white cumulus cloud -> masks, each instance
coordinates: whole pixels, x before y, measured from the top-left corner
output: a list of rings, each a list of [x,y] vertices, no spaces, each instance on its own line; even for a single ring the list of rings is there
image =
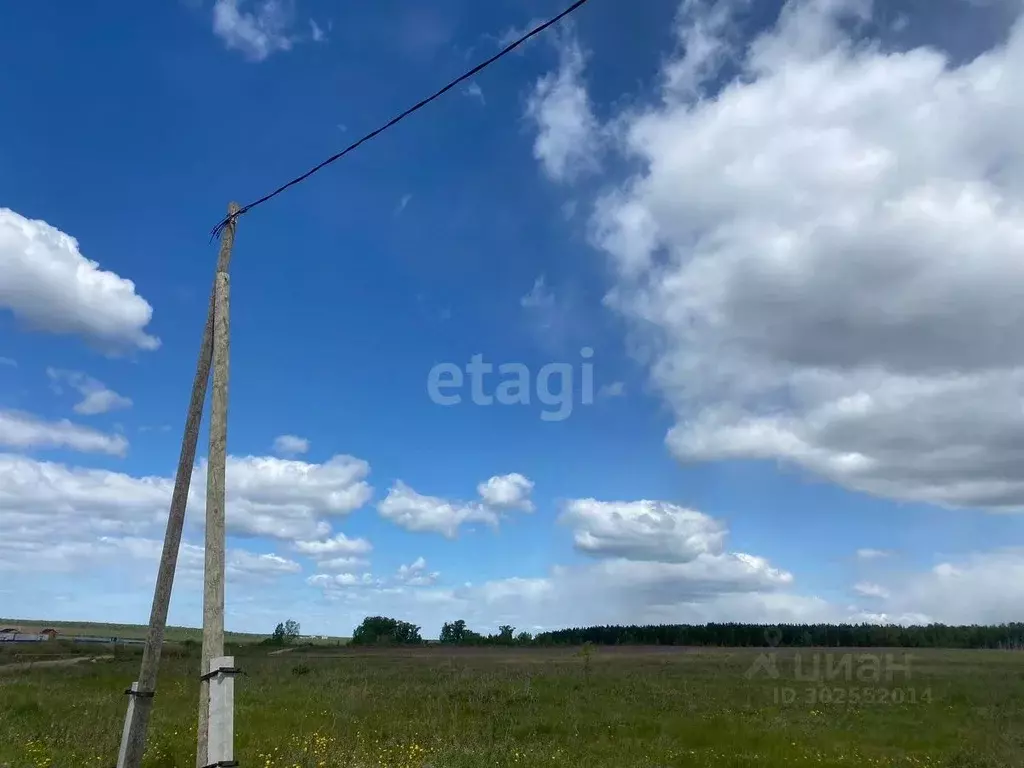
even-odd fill
[[[400,566],[396,574],[396,580],[404,585],[412,587],[421,586],[428,586],[434,584],[440,576],[439,572],[427,570],[426,560],[421,556],[410,564]]]
[[[309,18],[309,22],[311,33],[311,37],[314,42],[323,42],[327,39],[326,32],[319,26],[315,20]]]
[[[379,586],[379,581],[369,572],[360,574],[350,573],[328,574],[322,573],[313,575],[306,580],[308,584],[329,590],[334,588],[365,587]]]
[[[318,538],[330,533],[331,527],[328,518],[346,515],[364,505],[372,497],[372,489],[365,479],[369,473],[369,463],[355,457],[338,455],[321,464],[269,457],[248,456],[244,457],[229,456],[226,465],[227,524],[229,531],[241,535],[264,536],[285,540]],[[189,507],[195,506],[197,518],[205,514],[206,462],[205,458],[198,466],[193,476]]]
[[[985,552],[974,552],[941,562],[926,571],[902,573],[880,584],[856,584],[854,590],[870,598],[870,609],[860,613],[854,619],[892,623],[996,624],[1018,620],[1024,607],[1024,548],[1009,547]]]
[[[498,515],[479,502],[459,502],[420,494],[400,480],[396,481],[384,499],[378,503],[377,510],[382,517],[410,531],[439,533],[449,538],[455,537],[461,525],[473,522],[482,522],[494,526],[498,525]]]
[[[572,181],[586,172],[596,170],[600,164],[601,140],[599,124],[593,113],[590,99],[583,80],[585,57],[577,41],[571,35],[560,45],[560,65],[558,71],[544,76],[537,83],[528,103],[527,114],[537,127],[537,135],[534,145],[534,154],[549,177],[556,181]]]
[[[82,415],[96,415],[119,409],[124,409],[132,406],[132,400],[110,389],[101,382],[81,372],[47,368],[47,374],[59,391],[60,384],[66,384],[78,392],[82,399],[72,408],[75,412]]]
[[[319,560],[316,565],[318,570],[325,571],[329,571],[334,573],[353,572],[360,570],[365,570],[370,564],[369,560],[361,557],[345,557],[343,556]]]
[[[530,497],[535,484],[520,473],[511,473],[506,475],[492,477],[477,486],[477,490],[480,497],[485,504],[491,507],[510,509],[520,509],[524,511],[531,511],[535,508]]]
[[[1024,22],[1014,24],[1001,44],[959,64],[933,46],[897,51],[851,35],[870,14],[870,4],[859,0],[789,0],[775,25],[737,47],[731,22],[720,14],[738,5],[687,2],[678,27],[683,53],[668,55],[658,101],[613,117],[616,150],[635,173],[608,179],[590,217],[592,242],[609,257],[615,280],[605,302],[631,322],[649,356],[651,379],[677,416],[666,445],[682,462],[755,459],[789,463],[850,488],[892,498],[1005,511],[1024,510],[1024,480],[1019,471],[1024,423],[1024,350],[1016,336],[1024,321],[1024,155],[1019,151],[1024,119]],[[537,152],[549,173],[556,151]],[[538,141],[550,148],[549,129],[541,126]]]
[[[93,542],[84,542],[70,547],[61,543],[41,554],[45,561],[59,553],[65,560],[65,569],[88,567],[101,569],[112,561],[126,557],[151,566],[153,574],[162,551],[163,543],[161,539],[125,536],[120,537],[104,536]],[[300,573],[302,567],[296,562],[272,553],[255,553],[244,549],[228,548],[225,554],[225,576],[230,583],[251,581],[264,582],[286,574]],[[198,582],[202,579],[205,565],[205,551],[202,545],[183,541],[180,545],[176,567],[176,578]],[[143,575],[146,570],[139,568],[139,576]]]
[[[861,548],[856,551],[856,558],[863,560],[874,560],[884,558],[890,556],[890,551],[874,548]]]
[[[298,540],[293,543],[293,547],[297,552],[314,557],[321,558],[328,556],[355,556],[367,554],[372,550],[372,545],[364,539],[358,538],[354,539],[350,538],[343,533],[339,533],[334,536],[326,539],[314,540]]]
[[[0,306],[9,310],[26,326],[34,330],[80,336],[99,349],[112,353],[128,349],[154,350],[160,346],[159,339],[145,332],[154,312],[151,305],[137,293],[134,283],[112,272],[102,270],[97,262],[88,259],[80,252],[77,240],[44,221],[29,219],[7,208],[0,208],[0,272],[5,276],[0,283]]]
[[[484,94],[480,85],[476,82],[472,82],[464,88],[464,93],[469,97],[479,100],[481,104],[485,104],[486,102]]]
[[[688,562],[704,554],[716,555],[721,553],[728,531],[721,522],[701,512],[659,501],[605,502],[592,499],[579,499],[568,501],[560,519],[573,528],[574,544],[579,551],[593,555],[618,557],[640,561]]]
[[[386,609],[423,623],[459,616],[494,628],[498,623],[551,628],[599,623],[696,622],[731,620],[784,621],[838,620],[847,614],[821,598],[797,593],[793,574],[754,554],[725,551],[725,524],[702,513],[660,501],[599,502],[592,499],[569,500],[562,518],[577,546],[591,556],[590,561],[569,567],[555,565],[547,576],[512,577],[448,587],[439,583],[440,574],[429,573],[424,557],[398,569],[395,586],[381,585],[345,594],[340,600],[356,615],[372,604],[374,611]],[[443,530],[453,517],[444,500],[432,499],[428,505],[433,515],[442,510],[441,522],[430,516],[435,529]],[[334,583],[326,576],[321,587]]]
[[[858,595],[865,597],[873,597],[886,598],[890,596],[889,591],[881,585],[869,582],[859,582],[852,587]]]
[[[165,519],[173,482],[157,477],[135,477],[106,470],[71,468],[59,463],[40,461],[24,456],[0,453],[0,476],[5,479],[0,485],[0,561],[12,567],[34,565],[42,568],[44,560],[54,567],[68,567],[72,561],[61,559],[61,553],[91,552],[102,536],[145,536],[157,533],[161,519]]]
[[[213,9],[213,29],[215,34],[222,39],[227,48],[236,50],[252,61],[262,61],[275,52],[291,50],[296,40],[292,30],[294,22],[294,10],[289,0],[216,0]],[[323,40],[323,32],[311,21],[311,30],[315,40]]]
[[[281,435],[275,438],[273,445],[273,449],[276,454],[286,456],[293,456],[303,454],[308,452],[311,443],[308,439],[292,435]]]
[[[26,412],[7,410],[0,410],[0,446],[22,450],[47,449],[69,449],[82,452],[102,453],[117,456],[127,455],[128,441],[123,435],[107,433],[63,419],[58,421],[46,421]]]
[[[476,522],[484,523],[495,528],[500,524],[503,513],[513,510],[532,512],[534,507],[530,497],[534,483],[518,472],[500,476],[495,476],[477,485],[480,501],[459,501],[424,495],[419,493],[400,480],[393,484],[385,498],[377,504],[379,515],[409,531],[438,533],[448,538],[455,538],[461,526]]]
[[[92,551],[101,537],[155,540],[164,532],[173,485],[172,477],[136,476],[107,470],[78,468],[15,454],[0,454],[0,561],[26,563],[42,553]],[[227,466],[227,529],[230,534],[254,537],[263,536],[285,542],[296,552],[321,562],[364,555],[372,549],[368,541],[332,534],[332,520],[360,506],[371,492],[364,482],[365,463],[351,457],[337,457],[322,465],[281,466],[282,459],[229,456]],[[193,475],[186,524],[201,528],[204,521],[205,469],[201,465]],[[232,567],[241,570],[293,569],[289,562],[282,562],[268,556],[256,564],[240,556]]]

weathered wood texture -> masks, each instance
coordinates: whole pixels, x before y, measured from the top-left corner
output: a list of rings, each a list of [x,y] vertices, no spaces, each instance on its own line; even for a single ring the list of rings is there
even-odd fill
[[[169,604],[172,589],[202,417],[212,360],[216,283],[215,279],[211,294],[185,425],[151,611],[146,641],[137,685],[140,692],[155,692]],[[128,705],[134,716],[127,719],[120,750],[123,760],[117,768],[141,768],[153,698],[130,696]],[[235,235],[235,221],[223,230],[215,275],[228,272]],[[241,208],[232,202],[228,209],[231,215]]]
[[[215,305],[213,331],[213,392],[212,390],[207,475],[202,659],[201,669],[208,672],[211,659],[223,656],[224,646],[225,508],[225,479],[229,362],[229,309],[230,301],[229,278],[226,271],[218,271],[215,282]],[[210,702],[210,680],[201,680],[196,763],[198,768],[202,768],[212,762],[207,759],[209,736]]]

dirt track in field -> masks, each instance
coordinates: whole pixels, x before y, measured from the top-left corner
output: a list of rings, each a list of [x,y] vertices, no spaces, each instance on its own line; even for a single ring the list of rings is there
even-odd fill
[[[93,657],[81,656],[59,659],[51,659],[13,663],[11,664],[0,665],[0,672],[9,671],[18,671],[37,668],[73,666],[82,663],[114,658],[114,655],[109,655],[91,656]]]

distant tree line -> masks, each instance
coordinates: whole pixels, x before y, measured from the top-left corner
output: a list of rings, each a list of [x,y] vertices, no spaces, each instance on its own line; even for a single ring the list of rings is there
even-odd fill
[[[749,647],[909,647],[934,648],[1024,648],[1024,623],[959,626],[936,624],[913,626],[862,624],[836,624],[772,625],[729,623],[710,623],[705,625],[663,625],[599,626],[558,630],[538,634],[532,642],[537,645],[580,645],[587,642],[597,645],[655,645]]]
[[[361,624],[354,630],[351,641],[351,645],[418,645],[424,642],[420,634],[421,628],[410,623],[392,618],[379,616],[365,618]]]
[[[775,625],[732,623],[712,623],[701,625],[615,625],[572,628],[540,633],[516,632],[512,625],[501,625],[496,633],[481,634],[468,628],[464,619],[443,623],[439,638],[441,645],[476,646],[532,646],[639,645],[746,647],[889,647],[1024,649],[1024,622],[995,625],[977,625],[961,626],[938,624],[911,626],[863,624],[801,624]],[[393,618],[377,616],[366,618],[353,633],[352,645],[419,645],[425,642],[420,633],[422,628]]]
[[[300,623],[290,619],[284,622],[278,623],[270,637],[263,641],[264,644],[282,646],[296,642],[300,637]]]
[[[478,646],[479,645],[531,645],[534,639],[530,632],[521,632],[515,635],[515,628],[510,625],[501,625],[496,634],[482,635],[467,628],[465,621],[460,619],[453,622],[447,622],[443,624],[439,639],[441,644]]]

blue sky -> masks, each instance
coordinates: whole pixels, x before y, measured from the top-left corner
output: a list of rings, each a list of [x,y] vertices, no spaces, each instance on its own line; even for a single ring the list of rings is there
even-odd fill
[[[321,173],[240,219],[233,265],[229,433],[229,629],[261,631],[290,616],[311,633],[346,634],[368,612],[407,617],[433,635],[443,621],[462,617],[483,631],[509,621],[524,630],[583,623],[842,620],[982,622],[1018,620],[1024,597],[1021,538],[1024,363],[1016,340],[1024,281],[1017,254],[1024,241],[1024,104],[1019,86],[1024,40],[1015,1],[871,4],[861,0],[794,0],[780,4],[593,1],[565,23]],[[501,47],[503,40],[562,8],[549,0],[342,3],[317,0],[184,0],[147,7],[112,3],[101,13],[24,4],[3,10],[0,93],[10,119],[0,122],[0,605],[0,616],[144,622],[217,250],[208,235],[232,199],[245,204],[320,161]],[[468,375],[459,406],[433,403],[427,382],[436,364],[464,369],[473,357],[529,370],[530,404],[473,404]],[[200,621],[204,463],[196,473],[170,621]],[[574,372],[569,417],[545,421],[535,386],[550,364]],[[583,365],[593,365],[593,399],[583,396]]]

